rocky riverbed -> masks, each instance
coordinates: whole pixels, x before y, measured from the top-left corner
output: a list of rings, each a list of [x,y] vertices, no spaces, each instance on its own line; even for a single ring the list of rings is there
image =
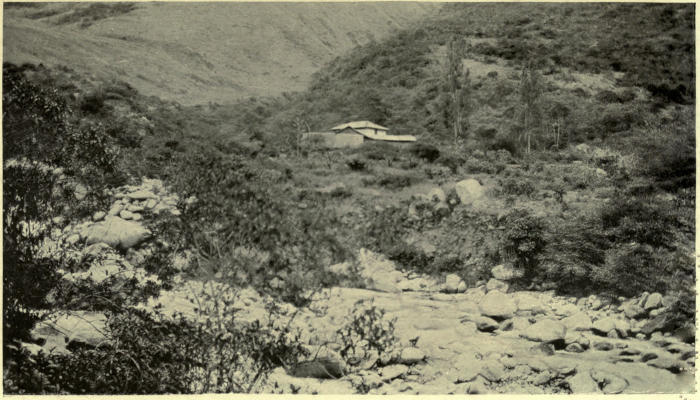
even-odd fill
[[[336,287],[317,293],[309,308],[298,309],[288,304],[281,305],[295,327],[301,331],[301,339],[312,355],[305,366],[323,359],[338,372],[321,379],[312,371],[290,366],[274,370],[261,392],[339,394],[363,392],[373,394],[524,393],[674,393],[694,391],[694,334],[663,332],[669,300],[658,293],[645,293],[635,298],[610,300],[593,296],[584,298],[562,297],[550,292],[511,291],[509,281],[517,277],[516,272],[503,264],[492,268],[492,279],[476,288],[469,288],[455,275],[442,280],[399,271],[394,263],[363,248],[356,258],[362,288]],[[76,252],[76,257],[100,254],[86,270],[65,273],[64,279],[92,279],[99,282],[114,276],[137,280],[144,284],[158,279],[135,266],[149,250],[151,234],[141,223],[163,212],[176,215],[174,207],[177,198],[165,192],[159,182],[147,180],[141,185],[115,191],[115,202],[109,210],[79,224],[69,225],[55,236],[60,237],[55,244]],[[341,347],[337,335],[337,329],[347,322],[348,315],[358,301],[369,302],[386,311],[386,318],[394,319],[398,345],[388,355],[366,354],[364,366],[348,366],[338,353]],[[106,317],[99,312],[69,311],[38,324],[32,333],[36,341],[24,345],[31,351],[68,352],[72,342],[95,347],[106,339],[104,332]],[[210,289],[235,294],[239,318],[247,321],[264,320],[268,315],[264,307],[265,299],[252,289],[234,290],[221,283],[178,280],[173,288],[138,306],[148,310],[159,309],[162,314],[182,313],[191,318],[198,318],[193,296]],[[350,270],[350,263],[329,266],[330,271],[342,274]]]

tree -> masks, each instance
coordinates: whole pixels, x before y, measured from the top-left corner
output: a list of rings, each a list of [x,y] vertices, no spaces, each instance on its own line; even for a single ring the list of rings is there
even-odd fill
[[[520,115],[523,125],[523,131],[527,145],[526,146],[526,153],[530,154],[533,134],[541,127],[541,99],[543,90],[542,79],[539,73],[532,67],[532,61],[529,61],[523,70],[521,78],[520,89],[520,95],[522,110]]]
[[[465,54],[465,43],[463,39],[452,38],[448,43],[446,73],[447,86],[450,96],[450,102],[452,111],[451,116],[451,122],[455,144],[459,138],[464,136],[465,127],[468,126],[468,116],[470,109],[470,100],[471,90],[469,69],[464,70],[462,62]]]

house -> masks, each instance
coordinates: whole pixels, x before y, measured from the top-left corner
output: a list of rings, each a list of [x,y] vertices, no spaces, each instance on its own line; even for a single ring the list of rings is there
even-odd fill
[[[380,125],[367,121],[355,121],[333,127],[330,131],[320,132],[310,132],[303,134],[302,138],[306,140],[312,140],[323,143],[327,147],[334,148],[360,147],[365,141],[380,141],[396,143],[407,143],[416,141],[415,136],[403,135],[388,135],[389,129]]]
[[[389,129],[369,121],[355,121],[335,126],[330,130],[337,135],[360,135],[363,137],[363,141],[379,141],[403,143],[406,142],[415,142],[416,140],[415,136],[405,135],[389,135],[388,133]]]

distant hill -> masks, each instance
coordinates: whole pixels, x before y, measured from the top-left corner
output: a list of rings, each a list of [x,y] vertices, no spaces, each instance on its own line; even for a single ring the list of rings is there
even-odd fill
[[[4,60],[15,64],[32,63],[50,66],[65,65],[79,72],[91,74],[98,80],[113,79],[124,80],[142,93],[190,105],[210,102],[229,103],[245,97],[278,95],[284,92],[302,90],[310,82],[311,74],[335,57],[357,46],[381,39],[397,29],[408,27],[436,10],[438,5],[422,3],[179,3],[16,3],[4,5]]]

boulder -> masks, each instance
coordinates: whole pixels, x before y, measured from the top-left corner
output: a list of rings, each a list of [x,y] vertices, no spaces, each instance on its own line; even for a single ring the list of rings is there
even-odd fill
[[[342,364],[333,358],[318,357],[314,360],[304,361],[297,363],[291,367],[289,372],[291,376],[305,378],[330,379],[337,379],[342,377],[345,373]]]
[[[517,274],[512,266],[503,264],[501,264],[492,268],[491,271],[493,278],[500,280],[506,281],[515,278]]]
[[[549,319],[544,319],[531,325],[523,332],[519,335],[533,341],[549,343],[552,342],[565,340],[566,334],[566,327],[560,322]]]
[[[113,204],[108,212],[108,215],[111,216],[115,216],[119,214],[123,208],[123,204],[117,202]]]
[[[125,220],[130,220],[134,218],[134,213],[133,213],[130,211],[126,210],[122,210],[119,214],[120,217]]]
[[[541,314],[546,313],[546,308],[538,298],[528,293],[517,293],[514,299],[517,305],[519,311],[528,311],[534,314]]]
[[[99,221],[103,219],[105,217],[106,213],[102,211],[98,211],[93,214],[92,219],[94,221]]]
[[[505,293],[508,291],[509,285],[503,281],[496,279],[492,278],[487,282],[486,287],[487,292],[494,291],[494,290],[499,291]]]
[[[573,394],[589,394],[598,392],[598,387],[596,382],[591,378],[590,374],[584,372],[580,372],[566,379]]]
[[[109,216],[104,220],[89,227],[86,232],[86,242],[88,245],[96,243],[105,243],[113,247],[126,250],[142,242],[150,237],[151,233],[139,223],[128,221],[115,216]]]
[[[492,332],[496,330],[499,326],[498,322],[488,317],[478,315],[473,317],[469,319],[476,324],[477,330],[484,332]]]
[[[616,329],[615,321],[613,318],[608,317],[602,318],[598,320],[593,323],[592,330],[596,333],[603,335],[607,335],[611,331]]]
[[[491,291],[482,298],[479,303],[479,308],[482,314],[491,317],[503,319],[511,318],[518,308],[510,296],[498,291]]]
[[[455,186],[455,190],[462,204],[467,205],[471,205],[474,201],[479,199],[484,196],[484,189],[478,181],[474,179],[468,179],[458,182]]]
[[[658,308],[662,307],[663,296],[659,293],[654,293],[650,294],[646,299],[646,300],[642,305],[643,308],[648,311]]]
[[[589,330],[594,326],[589,316],[584,312],[579,312],[575,314],[565,318],[561,321],[569,330],[573,330],[582,331]]]
[[[69,314],[59,316],[55,318],[39,322],[31,331],[31,337],[36,341],[41,341],[45,353],[52,351],[55,353],[68,353],[67,346],[72,343],[86,345],[95,347],[108,340],[104,334],[107,319],[104,314],[96,312],[74,311]]]
[[[445,288],[448,293],[457,293],[460,285],[460,282],[462,282],[461,278],[457,275],[455,274],[450,274],[446,276]],[[466,290],[466,285],[465,288]]]

